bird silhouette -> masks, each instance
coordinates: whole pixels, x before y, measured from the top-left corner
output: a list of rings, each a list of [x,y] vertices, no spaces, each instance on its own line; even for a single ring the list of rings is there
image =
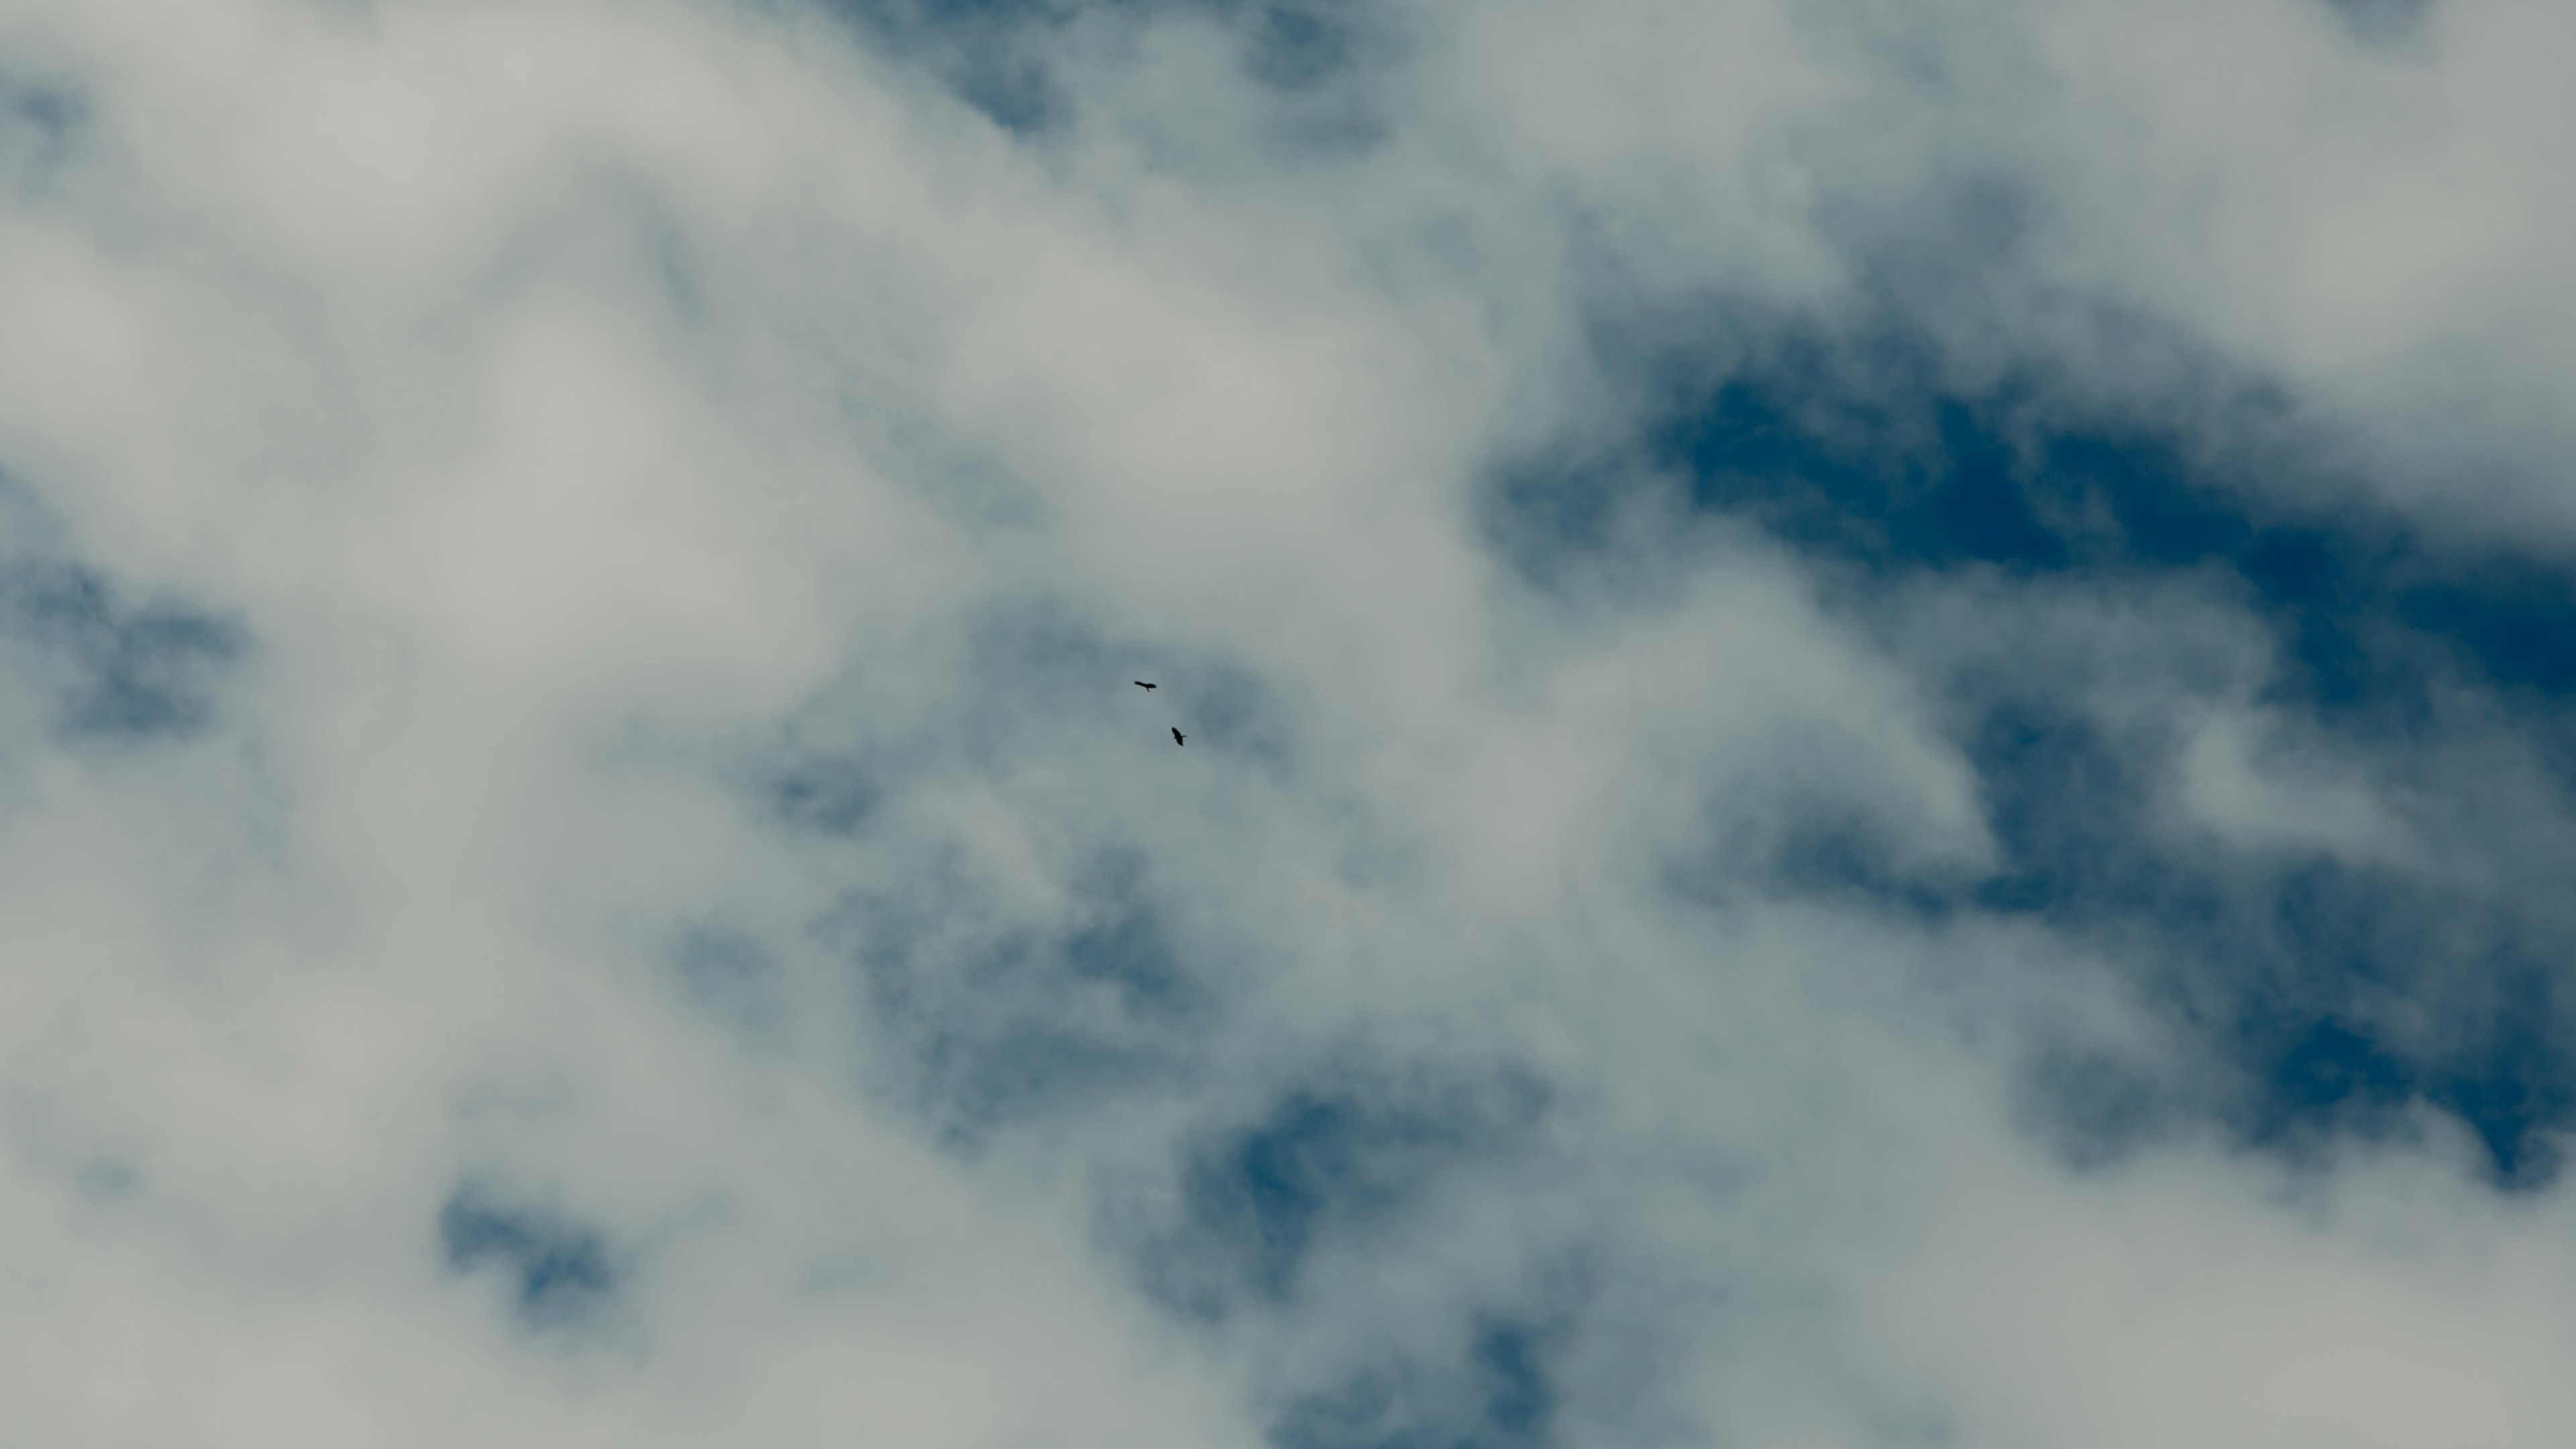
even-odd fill
[[[1134,681],[1140,688],[1151,691],[1157,688],[1155,684],[1142,681]]]
[[[1176,745],[1185,745],[1185,739],[1181,731],[1174,727],[1171,732],[1173,733],[1175,739]]]

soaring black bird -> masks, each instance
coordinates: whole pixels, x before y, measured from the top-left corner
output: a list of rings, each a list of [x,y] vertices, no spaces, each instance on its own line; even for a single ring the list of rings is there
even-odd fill
[[[1134,681],[1139,687],[1148,691],[1152,691],[1157,687],[1155,684],[1142,681]]]
[[[1176,745],[1185,745],[1185,739],[1181,732],[1176,727],[1171,730],[1175,739]]]

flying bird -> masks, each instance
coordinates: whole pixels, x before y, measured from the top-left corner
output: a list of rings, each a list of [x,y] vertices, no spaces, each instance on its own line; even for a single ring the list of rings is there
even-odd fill
[[[1148,691],[1152,691],[1157,687],[1155,684],[1142,681],[1134,681],[1139,687]]]
[[[1182,733],[1175,727],[1171,731],[1175,739],[1176,745],[1185,745],[1185,739]]]

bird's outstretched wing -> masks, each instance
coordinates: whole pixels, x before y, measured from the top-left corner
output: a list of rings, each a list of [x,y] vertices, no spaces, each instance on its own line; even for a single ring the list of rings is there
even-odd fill
[[[1155,684],[1142,681],[1134,681],[1140,688],[1151,691],[1157,688]]]
[[[1172,731],[1177,746],[1185,744],[1185,739],[1181,731],[1173,727]]]

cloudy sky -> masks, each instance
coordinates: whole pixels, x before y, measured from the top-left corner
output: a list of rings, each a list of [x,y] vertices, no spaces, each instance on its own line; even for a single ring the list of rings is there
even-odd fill
[[[906,1449],[1514,1449],[2552,1445],[2576,1415],[2576,1213],[2562,1146],[2576,1098],[2576,225],[2576,7],[2520,0],[0,0],[0,1439],[49,1446],[902,1446]]]

